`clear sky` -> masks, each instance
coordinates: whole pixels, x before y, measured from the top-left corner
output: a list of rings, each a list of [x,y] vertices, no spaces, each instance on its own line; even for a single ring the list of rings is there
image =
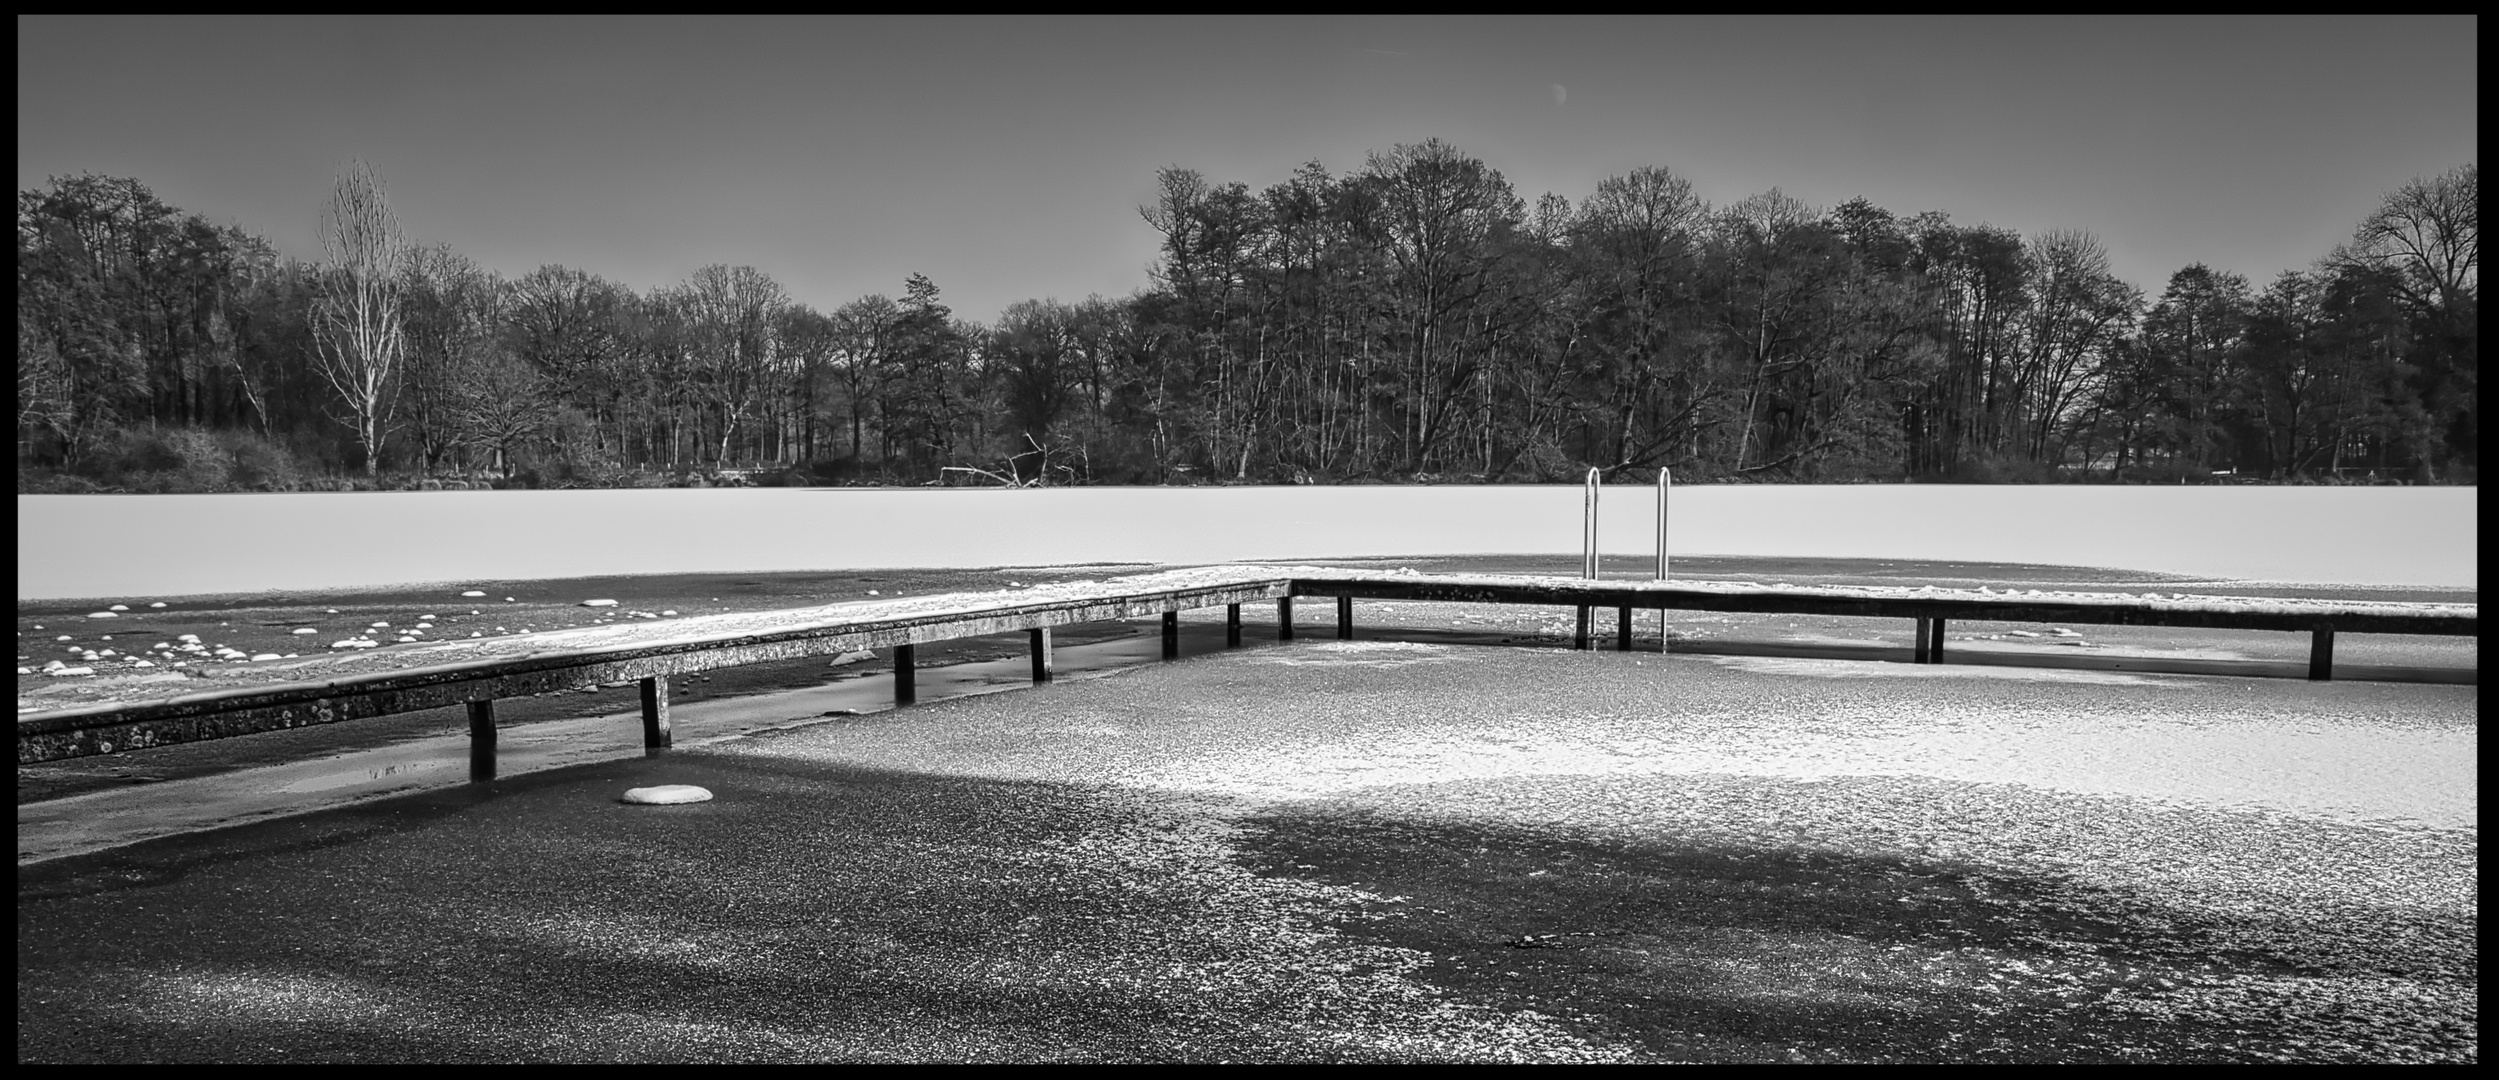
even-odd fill
[[[1343,174],[1392,144],[1442,137],[1506,174],[1527,202],[1550,190],[1578,201],[1607,175],[1663,164],[1717,205],[1776,187],[1821,208],[1861,195],[1903,214],[1932,208],[2019,231],[2085,228],[2105,241],[2122,276],[2155,294],[2173,270],[2197,260],[2263,281],[2322,256],[2391,188],[2477,158],[2477,18],[1421,19],[710,19],[18,18],[18,188],[85,171],[139,177],[169,203],[268,237],[287,255],[315,257],[317,216],[335,172],[359,156],[381,171],[411,239],[445,243],[508,275],[562,262],[644,289],[677,282],[704,263],[753,264],[823,310],[927,273],[960,315],[986,320],[1017,299],[1126,294],[1144,285],[1156,238],[1136,214],[1166,164],[1264,188],[1311,159]]]

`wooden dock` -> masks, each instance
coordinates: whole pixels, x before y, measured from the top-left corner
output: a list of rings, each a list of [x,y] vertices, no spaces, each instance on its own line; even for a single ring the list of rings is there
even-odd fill
[[[1278,603],[1280,637],[1293,637],[1295,599],[1334,599],[1336,637],[1353,636],[1356,600],[1563,606],[1578,611],[1577,648],[1591,647],[1595,611],[1614,609],[1618,649],[1630,650],[1632,612],[1687,610],[1912,619],[1918,627],[1915,663],[1945,663],[1944,629],[1951,620],[1968,620],[2270,630],[2311,635],[2310,679],[2331,679],[2336,634],[2371,633],[2477,636],[2477,605],[2360,602],[1857,586],[1804,586],[1389,572],[1310,567],[1224,566],[1036,588],[599,627],[492,639],[419,644],[291,664],[290,673],[336,669],[327,677],[226,687],[162,698],[81,705],[18,716],[18,761],[24,764],[461,705],[469,710],[473,780],[494,778],[497,699],[639,681],[646,748],[669,746],[669,681],[673,676],[732,666],[890,648],[898,705],[916,699],[915,645],[1018,631],[1027,633],[1035,682],[1050,678],[1052,627],[1161,616],[1163,656],[1177,657],[1181,611],[1226,607],[1228,645],[1241,642],[1240,604]]]

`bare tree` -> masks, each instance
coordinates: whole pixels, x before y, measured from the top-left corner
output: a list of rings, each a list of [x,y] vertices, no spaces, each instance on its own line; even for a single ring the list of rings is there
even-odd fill
[[[2396,271],[2410,301],[2419,309],[2454,312],[2459,298],[2473,297],[2478,283],[2478,164],[2468,163],[2433,179],[2414,179],[2386,197],[2379,208],[2361,223],[2351,244],[2341,253],[2344,259]]]
[[[401,301],[403,349],[399,390],[394,397],[407,421],[402,432],[415,440],[424,470],[431,475],[457,447],[478,441],[464,426],[465,399],[477,393],[485,371],[500,360],[487,356],[503,348],[498,334],[505,320],[505,299],[510,288],[491,273],[444,245],[411,247],[405,261],[406,289]],[[544,410],[544,402],[533,397],[518,404]]]
[[[773,384],[784,372],[776,315],[791,302],[780,284],[750,266],[731,267],[716,264],[700,268],[676,294],[688,318],[693,348],[689,354],[696,387],[712,408],[719,422],[715,467],[730,466],[733,443],[741,429],[773,390]]]
[[[2023,248],[2031,302],[2018,316],[2024,345],[2023,361],[2015,371],[2015,433],[2023,445],[2016,448],[2033,461],[2062,464],[2063,444],[2057,441],[2067,431],[2090,383],[2102,374],[2101,364],[2133,325],[2143,300],[2139,292],[2115,276],[2105,248],[2093,235],[2077,230],[2056,230],[2037,235]]]
[[[347,424],[356,432],[365,452],[364,470],[369,477],[377,474],[396,389],[395,379],[405,351],[402,323],[407,248],[380,178],[365,162],[355,161],[337,180],[320,228],[325,260],[311,314],[319,370],[348,406]]]

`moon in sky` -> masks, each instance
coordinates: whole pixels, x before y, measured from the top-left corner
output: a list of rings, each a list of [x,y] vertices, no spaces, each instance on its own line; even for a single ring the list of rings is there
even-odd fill
[[[1561,84],[1553,84],[1551,88],[1554,99],[1558,105],[1566,103],[1567,99],[1567,88]]]

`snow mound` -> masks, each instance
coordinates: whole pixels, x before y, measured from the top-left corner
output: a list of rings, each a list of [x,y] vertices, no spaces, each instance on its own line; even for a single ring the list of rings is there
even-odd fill
[[[657,786],[628,789],[620,800],[628,804],[647,805],[672,805],[710,801],[714,795],[705,788],[692,785],[661,785]]]

